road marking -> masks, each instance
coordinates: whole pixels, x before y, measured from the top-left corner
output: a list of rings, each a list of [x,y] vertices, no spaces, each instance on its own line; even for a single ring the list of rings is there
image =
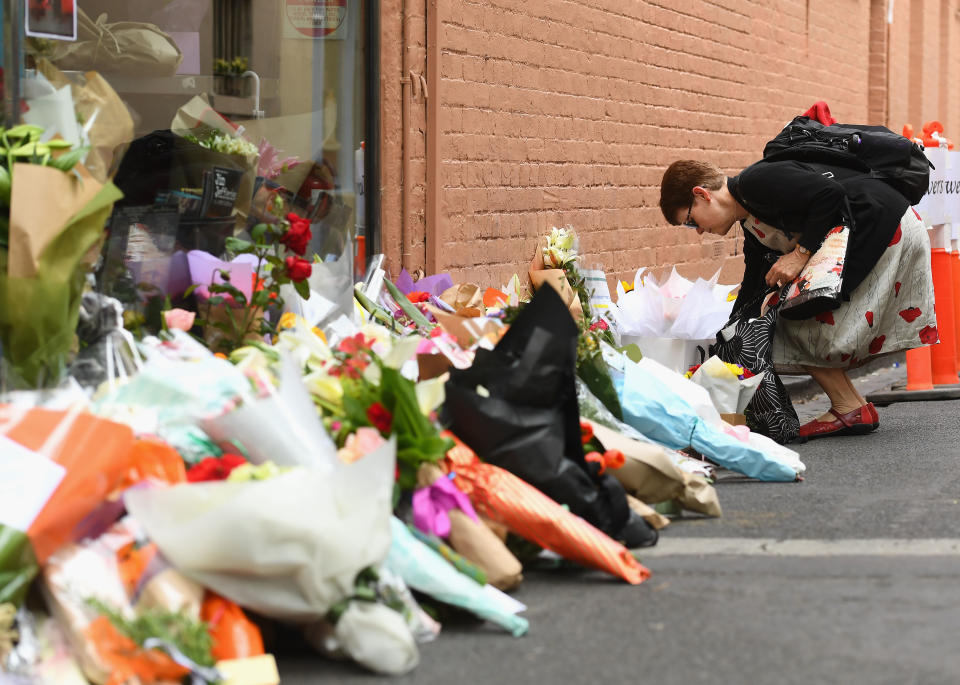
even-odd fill
[[[840,539],[834,540],[751,538],[670,538],[661,536],[656,546],[640,550],[640,558],[674,556],[714,556],[719,555],[748,556],[812,557],[857,556],[960,556],[960,539],[949,538],[937,539]]]

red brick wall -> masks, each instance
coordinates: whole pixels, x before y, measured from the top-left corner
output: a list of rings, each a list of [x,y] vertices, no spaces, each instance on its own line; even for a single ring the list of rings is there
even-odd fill
[[[887,40],[887,0],[775,0],[769,3],[717,3],[694,0],[447,0],[441,3],[440,68],[439,96],[441,169],[438,189],[416,188],[401,241],[396,148],[384,149],[383,243],[392,267],[404,266],[423,266],[423,192],[438,192],[441,210],[437,228],[439,269],[484,285],[501,285],[515,272],[523,275],[540,237],[555,225],[572,225],[578,232],[586,263],[603,265],[610,279],[628,277],[641,265],[665,270],[676,264],[684,275],[707,274],[722,266],[724,281],[733,282],[741,275],[740,235],[715,240],[666,224],[658,209],[660,175],[671,161],[685,157],[704,158],[734,173],[760,156],[764,142],[816,100],[825,100],[840,121],[883,123],[898,131],[908,119],[919,129],[924,120],[938,118],[960,138],[957,96],[941,77],[960,75],[955,0],[896,2]],[[396,98],[384,106],[384,139],[400,117]],[[418,138],[404,153],[423,160],[423,138]],[[385,55],[399,39],[388,27],[384,20]],[[401,0],[385,0],[383,12],[395,12]],[[418,110],[417,131],[433,124]],[[384,81],[401,77],[384,66]],[[423,12],[424,0],[403,0]],[[915,79],[918,68],[930,73]]]

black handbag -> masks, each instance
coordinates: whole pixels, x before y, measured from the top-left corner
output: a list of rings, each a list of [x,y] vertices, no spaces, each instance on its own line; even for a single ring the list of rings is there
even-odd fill
[[[722,361],[740,365],[756,374],[766,372],[752,399],[745,409],[746,422],[750,430],[766,436],[781,444],[785,444],[795,439],[799,431],[799,420],[786,387],[773,369],[771,345],[779,313],[779,304],[771,307],[759,317],[742,316],[733,318],[718,332],[715,344],[710,346],[710,353],[719,357]],[[749,311],[752,307],[743,307],[740,311]]]

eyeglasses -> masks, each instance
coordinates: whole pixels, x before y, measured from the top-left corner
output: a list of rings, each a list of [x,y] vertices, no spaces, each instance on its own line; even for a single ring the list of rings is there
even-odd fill
[[[699,226],[697,222],[691,218],[692,209],[694,201],[692,201],[686,217],[682,223],[683,226],[688,228],[695,229],[699,229]],[[695,202],[695,196],[694,199]]]

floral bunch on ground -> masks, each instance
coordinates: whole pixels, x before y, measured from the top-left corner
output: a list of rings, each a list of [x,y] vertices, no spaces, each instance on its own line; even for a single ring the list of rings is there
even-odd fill
[[[254,290],[249,298],[237,286],[230,282],[230,273],[225,270],[218,271],[222,282],[212,283],[207,287],[212,296],[206,300],[201,324],[217,329],[222,333],[215,344],[219,351],[229,352],[242,346],[251,335],[258,336],[275,335],[278,329],[266,311],[276,314],[282,310],[284,302],[280,294],[281,285],[291,284],[303,298],[310,298],[308,279],[312,272],[312,263],[303,257],[312,236],[309,221],[292,213],[283,216],[283,202],[275,196],[271,211],[279,218],[273,223],[259,223],[250,232],[250,240],[233,237],[226,239],[226,250],[234,256],[244,254],[254,255],[256,259]]]

